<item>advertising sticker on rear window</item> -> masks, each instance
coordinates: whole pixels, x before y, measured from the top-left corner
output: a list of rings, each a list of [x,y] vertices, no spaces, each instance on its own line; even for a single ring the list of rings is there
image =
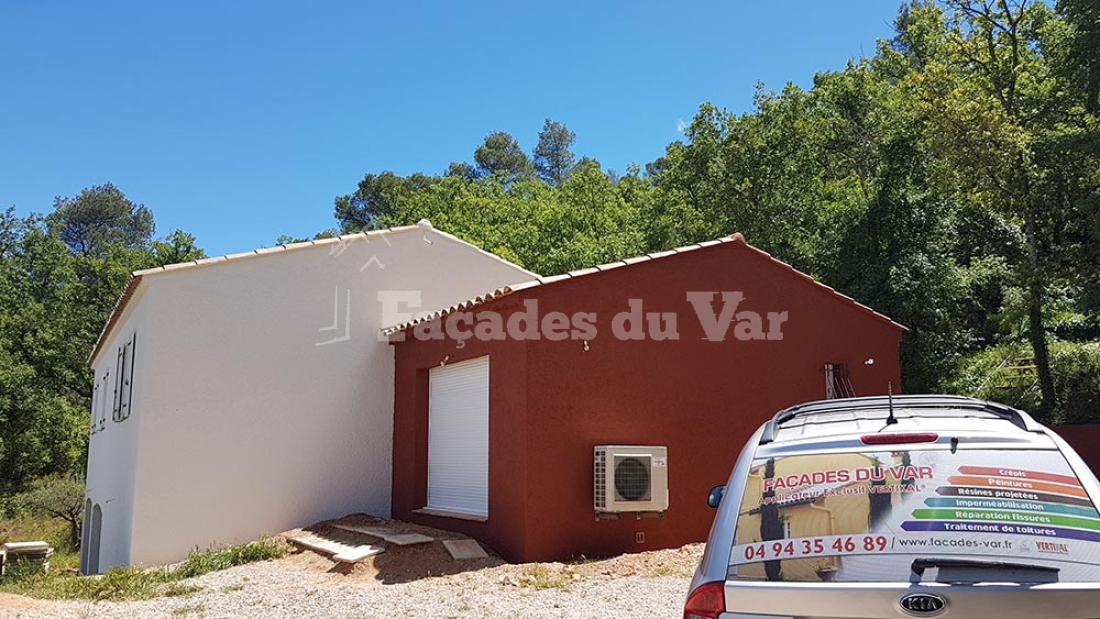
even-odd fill
[[[957,451],[913,450],[788,456],[754,461],[738,517],[735,543],[729,563],[737,566],[738,578],[772,580],[906,580],[913,557],[968,556],[1029,563],[1063,564],[1061,581],[1100,579],[1100,514],[1063,456],[1055,451],[1014,452],[970,450]]]

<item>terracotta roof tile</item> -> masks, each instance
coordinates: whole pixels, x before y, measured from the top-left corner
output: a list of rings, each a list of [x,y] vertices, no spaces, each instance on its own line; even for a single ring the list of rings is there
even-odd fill
[[[518,291],[551,284],[609,270],[615,268],[663,258],[725,243],[738,243],[775,263],[792,271],[796,274],[854,306],[902,330],[908,330],[904,326],[845,295],[839,293],[786,263],[776,259],[769,254],[748,244],[740,232],[731,236],[631,258],[615,262],[547,277],[539,277],[529,281],[496,289],[488,295],[438,310],[427,315],[382,329],[382,335],[386,336],[405,331],[419,324],[445,317],[451,313],[467,309]]]

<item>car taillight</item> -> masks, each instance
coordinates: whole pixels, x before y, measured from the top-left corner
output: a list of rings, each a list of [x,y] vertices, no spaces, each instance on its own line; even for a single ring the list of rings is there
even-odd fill
[[[860,438],[864,444],[871,445],[898,444],[913,443],[930,443],[938,440],[938,434],[929,432],[927,433],[889,433],[865,435]]]
[[[724,582],[712,582],[701,585],[691,592],[685,605],[684,619],[715,619],[721,614],[725,612],[724,597]]]

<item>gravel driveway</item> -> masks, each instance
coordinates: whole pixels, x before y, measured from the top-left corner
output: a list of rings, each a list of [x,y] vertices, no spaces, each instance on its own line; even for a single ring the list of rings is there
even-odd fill
[[[279,560],[245,565],[182,582],[203,588],[191,595],[134,602],[105,602],[43,601],[11,596],[0,598],[0,618],[61,619],[107,618],[130,619],[238,618],[289,619],[332,617],[354,619],[382,617],[481,618],[671,618],[680,617],[691,573],[702,552],[701,543],[678,549],[626,555],[609,560],[582,564],[497,564],[446,576],[428,576],[389,583],[372,573],[342,572],[326,559],[306,551]]]

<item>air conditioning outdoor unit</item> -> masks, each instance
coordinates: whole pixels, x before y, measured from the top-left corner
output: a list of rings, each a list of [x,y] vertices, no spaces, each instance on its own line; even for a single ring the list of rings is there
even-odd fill
[[[668,507],[667,462],[667,447],[661,446],[597,445],[594,449],[594,510],[599,513],[642,512],[664,512]]]

